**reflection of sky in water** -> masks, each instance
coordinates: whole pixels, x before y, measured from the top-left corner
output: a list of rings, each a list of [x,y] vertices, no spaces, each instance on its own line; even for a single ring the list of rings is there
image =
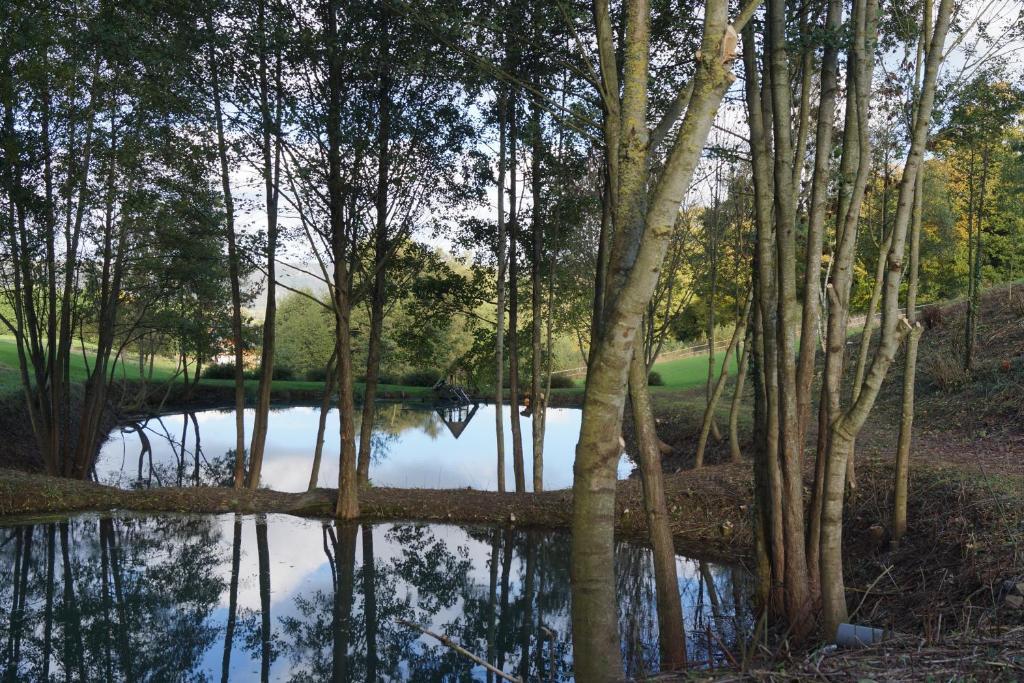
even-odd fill
[[[456,439],[435,411],[422,408],[408,408],[396,403],[381,403],[375,421],[370,477],[375,486],[496,489],[495,406],[482,404]],[[180,413],[150,419],[142,424],[151,446],[155,473],[151,484],[178,484],[178,465],[182,442],[185,449],[181,483],[189,484],[195,468],[197,426],[199,433],[201,482],[212,483],[207,464],[222,460],[235,443],[234,412],[222,410],[196,411],[194,422]],[[298,406],[271,411],[262,479],[265,486],[284,491],[303,491],[307,487],[318,426],[319,408]],[[582,415],[579,409],[551,408],[547,412],[544,457],[544,481],[546,489],[569,488],[572,484],[572,468]],[[103,446],[96,466],[99,481],[128,487],[138,478],[141,441],[132,424],[125,429],[114,430]],[[337,410],[332,410],[328,416],[319,486],[335,487],[338,479],[339,427]],[[527,486],[532,485],[532,417],[521,417]],[[504,423],[506,483],[514,488],[510,415],[506,407]],[[633,466],[625,456],[619,463],[619,478],[626,477]],[[254,411],[246,410],[247,445],[251,438]],[[149,458],[142,464],[142,479],[149,480]]]
[[[375,598],[378,670],[383,680],[485,680],[484,670],[397,621],[404,618],[446,635],[510,673],[518,673],[526,655],[528,680],[545,679],[553,661],[557,680],[570,680],[572,667],[567,533],[440,525],[394,524],[348,527],[282,515],[268,515],[267,530],[272,657],[270,681],[322,680],[330,676],[336,634],[335,597],[349,596],[353,629],[347,646],[349,673],[343,680],[364,680],[367,661],[366,597]],[[120,569],[115,579],[108,554],[100,551],[99,517],[84,514],[69,523],[68,552],[85,652],[85,680],[104,679],[105,643],[111,643],[114,679],[123,678],[118,638],[127,633],[136,680],[219,680],[224,651],[236,516],[232,515],[129,517],[115,519],[111,527]],[[706,657],[706,628],[714,628],[716,659],[724,657],[716,642],[735,643],[737,624],[747,630],[752,618],[743,603],[750,584],[741,570],[678,557],[677,562],[691,662]],[[620,542],[615,551],[623,654],[633,675],[657,669],[657,639],[651,554],[647,549]],[[255,516],[241,517],[236,630],[231,646],[231,680],[258,680],[261,666],[261,593]],[[35,525],[18,670],[27,681],[42,659],[46,610],[48,526]],[[65,571],[60,533],[55,533],[55,611],[50,674],[62,678],[67,646],[63,608]],[[3,530],[19,538],[0,547],[0,574],[13,578],[27,527]],[[9,614],[14,580],[0,583],[0,606]],[[115,581],[122,586],[127,629],[122,629],[120,599],[112,596]],[[372,549],[375,582],[367,583],[365,549]],[[9,643],[11,622],[0,618],[0,638]],[[554,645],[541,641],[541,625],[554,633]],[[353,580],[335,591],[335,578],[347,575]]]

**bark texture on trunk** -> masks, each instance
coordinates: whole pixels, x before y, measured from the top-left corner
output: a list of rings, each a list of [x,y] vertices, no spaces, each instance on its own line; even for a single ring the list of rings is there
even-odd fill
[[[258,80],[260,120],[261,155],[267,229],[267,248],[266,261],[267,295],[263,326],[259,385],[258,383],[253,430],[250,448],[249,489],[259,488],[268,427],[270,399],[272,387],[276,336],[276,255],[278,236],[278,208],[281,155],[280,132],[276,127],[280,112],[281,84],[281,57],[279,51],[276,56],[274,83],[271,83],[270,54],[265,0],[258,3],[257,28],[260,42]]]
[[[348,263],[354,244],[354,222],[345,220],[345,194],[341,173],[341,149],[340,130],[343,81],[341,58],[336,46],[338,40],[337,23],[338,1],[330,0],[327,7],[326,26],[328,73],[328,101],[327,124],[328,150],[328,193],[331,233],[331,248],[333,263],[333,288],[336,335],[335,340],[336,370],[339,395],[340,451],[338,498],[336,506],[336,516],[342,519],[353,519],[359,516],[358,487],[354,425],[354,383],[352,362],[350,317],[351,311],[351,276]]]
[[[913,329],[908,339],[906,348],[902,390],[901,415],[897,445],[894,490],[894,506],[891,527],[891,545],[897,548],[907,529],[907,515],[909,484],[909,464],[914,415],[916,368],[919,340],[924,328],[916,323],[916,301],[919,277],[920,239],[923,193],[924,167],[918,173],[915,194],[910,238],[911,250],[909,269],[909,278],[906,299],[906,318]]]
[[[536,103],[532,108],[531,130],[532,136],[531,165],[531,184],[533,205],[532,214],[531,244],[532,248],[531,272],[531,375],[532,479],[533,492],[543,491],[543,474],[544,424],[546,396],[542,389],[542,367],[543,363],[542,340],[542,286],[541,279],[543,255],[543,218],[541,196],[543,185],[541,175],[542,170],[541,159],[543,148],[541,110]]]
[[[504,397],[503,375],[504,371],[505,301],[506,252],[507,242],[505,216],[505,186],[506,124],[507,102],[506,92],[503,88],[498,95],[499,152],[498,157],[497,200],[497,281],[496,286],[497,292],[495,350],[495,424],[497,463],[497,487],[499,492],[506,492],[505,474],[505,450],[503,405]]]
[[[231,327],[234,358],[234,391],[236,440],[234,466],[234,487],[241,488],[244,484],[245,458],[245,398],[241,303],[240,266],[234,223],[234,207],[227,148],[224,130],[219,64],[216,55],[213,40],[217,34],[210,14],[206,18],[206,27],[210,35],[207,56],[207,61],[213,102],[218,155],[225,214],[225,233],[228,251],[228,260],[232,310]]]
[[[629,387],[633,421],[637,439],[644,505],[653,552],[661,669],[670,671],[686,667],[687,659],[685,632],[676,569],[676,558],[665,498],[661,457],[647,384],[648,374],[638,349],[631,363],[629,373]]]
[[[912,129],[911,144],[901,180],[883,291],[882,318],[878,347],[872,359],[859,397],[843,413],[833,412],[824,489],[820,543],[821,589],[824,633],[830,638],[841,623],[847,620],[842,561],[842,515],[845,468],[855,437],[868,417],[901,341],[913,329],[899,313],[899,293],[903,269],[903,258],[916,190],[917,175],[921,169],[935,95],[936,84],[952,10],[952,0],[941,0],[926,63],[920,98]]]
[[[709,436],[714,422],[714,412],[724,390],[728,371],[729,358],[745,333],[748,318],[752,302],[753,292],[749,292],[742,316],[737,320],[736,325],[725,352],[725,359],[718,377],[713,387],[704,413],[695,456],[695,468],[703,467],[704,454]],[[729,428],[732,432],[732,423]]]
[[[703,38],[689,103],[659,180],[647,200],[647,100],[650,8],[644,0],[631,0],[626,7],[626,34],[623,57],[624,90],[619,102],[612,28],[606,1],[596,0],[595,9],[607,128],[622,130],[623,136],[606,139],[615,218],[609,278],[622,281],[622,286],[607,288],[601,336],[593,341],[584,400],[583,417],[574,468],[573,535],[571,561],[574,574],[572,620],[576,679],[590,681],[617,681],[623,677],[617,623],[613,527],[616,469],[621,447],[621,426],[629,368],[638,345],[642,316],[653,292],[676,218],[724,93],[734,79],[728,67],[733,56],[722,49],[728,32],[736,33],[728,24],[726,3],[713,0],[705,8]],[[619,125],[608,125],[608,120],[618,120]]]

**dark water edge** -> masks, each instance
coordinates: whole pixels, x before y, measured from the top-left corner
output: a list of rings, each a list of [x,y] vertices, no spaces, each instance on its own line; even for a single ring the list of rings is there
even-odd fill
[[[414,523],[345,524],[280,515],[162,515],[81,515],[58,521],[0,527],[0,594],[0,639],[5,680],[270,680],[279,681],[360,680],[487,680],[485,669],[407,624],[417,624],[448,637],[504,671],[531,679],[573,680],[570,621],[569,536],[566,532]],[[748,575],[739,568],[680,557],[677,561],[691,660],[722,659],[719,641],[731,648],[751,624]],[[622,541],[615,549],[622,650],[631,675],[657,671],[657,626],[650,550]]]

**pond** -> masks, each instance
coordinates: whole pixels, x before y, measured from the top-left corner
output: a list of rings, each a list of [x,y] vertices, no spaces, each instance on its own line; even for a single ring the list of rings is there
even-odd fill
[[[497,490],[495,423],[495,406],[482,404],[447,410],[427,406],[380,402],[375,414],[370,475],[373,485],[398,487]],[[121,487],[230,483],[235,442],[235,426],[233,410],[208,410],[157,416],[123,425],[112,431],[102,447],[95,467],[98,482]],[[289,406],[271,409],[262,479],[263,485],[281,491],[305,491],[308,484],[318,428],[319,407]],[[582,413],[579,409],[548,408],[546,421],[543,476],[546,490],[572,487],[572,470]],[[338,411],[328,413],[323,460],[318,485],[336,488],[338,479],[339,429]],[[532,489],[532,454],[531,417],[521,417],[527,487]],[[506,482],[514,488],[510,410],[506,407],[504,415]],[[618,469],[620,479],[629,475],[633,464],[624,455]],[[247,445],[250,441],[254,411],[246,410]]]
[[[230,515],[82,516],[55,522],[0,528],[0,638],[5,645],[5,680],[263,680],[267,681],[488,680],[486,668],[420,631],[417,626],[446,637],[497,668],[528,680],[572,680],[568,535],[560,532],[491,527],[396,523],[352,525],[280,515]],[[752,618],[745,600],[752,586],[742,569],[677,557],[677,563],[691,663],[721,662],[725,646],[736,653],[737,634],[749,631]],[[620,541],[616,548],[621,644],[626,667],[633,676],[657,670],[657,636],[652,559],[648,549]]]

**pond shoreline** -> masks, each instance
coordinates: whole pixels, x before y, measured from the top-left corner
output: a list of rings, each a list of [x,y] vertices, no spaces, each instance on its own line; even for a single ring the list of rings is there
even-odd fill
[[[171,487],[130,490],[0,468],[0,525],[23,521],[27,517],[113,511],[196,513],[281,513],[307,517],[333,517],[336,490],[323,488],[303,493],[289,493],[263,489],[253,491],[211,487]],[[517,494],[467,489],[415,489],[371,487],[361,492],[361,521],[419,521],[444,523],[497,524],[526,527],[567,529],[571,526],[572,490]],[[729,476],[728,468],[717,468],[713,471],[690,472],[667,476],[666,487],[676,551],[711,560],[739,561],[748,557],[751,546],[751,530],[746,520],[748,491]],[[618,482],[615,528],[622,537],[646,543],[647,529],[639,482],[627,480]]]

